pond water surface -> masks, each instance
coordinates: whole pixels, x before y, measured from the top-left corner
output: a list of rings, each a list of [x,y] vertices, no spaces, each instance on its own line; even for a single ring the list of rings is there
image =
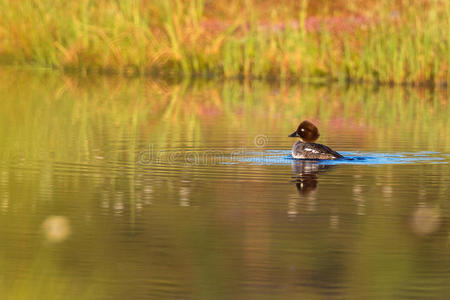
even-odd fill
[[[0,74],[0,299],[278,299],[445,298],[450,298],[450,106],[446,91],[364,86],[337,86],[327,87],[231,82],[156,82],[149,79],[128,79],[109,77],[79,79],[58,74],[3,70]],[[319,141],[344,154],[347,159],[329,162],[292,160],[289,154],[294,140],[287,137],[304,118],[313,121],[322,132]]]

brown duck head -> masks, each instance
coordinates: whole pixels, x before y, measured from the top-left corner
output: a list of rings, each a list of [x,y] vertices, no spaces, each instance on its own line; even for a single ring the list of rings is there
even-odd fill
[[[317,127],[312,123],[306,120],[302,122],[301,122],[296,131],[290,135],[288,136],[291,137],[299,137],[302,141],[307,142],[312,142],[316,141],[319,137],[320,135]]]

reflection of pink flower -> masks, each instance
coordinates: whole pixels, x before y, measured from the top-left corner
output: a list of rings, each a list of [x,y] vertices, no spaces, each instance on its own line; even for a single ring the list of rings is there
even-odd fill
[[[212,106],[203,106],[200,111],[200,115],[204,117],[216,117],[220,115],[222,111],[217,108]]]
[[[331,128],[340,130],[345,128],[346,130],[350,130],[354,132],[355,134],[359,134],[360,136],[364,136],[368,134],[370,127],[363,123],[359,122],[356,120],[352,118],[344,118],[334,117],[328,121],[328,126]]]

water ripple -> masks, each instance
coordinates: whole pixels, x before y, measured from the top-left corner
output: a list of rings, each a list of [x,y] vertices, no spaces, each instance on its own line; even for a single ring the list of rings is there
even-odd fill
[[[342,152],[340,153],[346,157],[344,159],[332,160],[317,160],[318,164],[333,165],[375,165],[398,164],[415,164],[420,163],[445,164],[449,163],[448,158],[448,154],[443,154],[439,152],[425,151],[421,151],[419,152],[408,152],[386,153],[364,152]],[[258,152],[257,151],[244,153],[245,155],[236,157],[231,161],[223,162],[226,164],[249,163],[257,165],[290,165],[294,161],[298,161],[298,159],[293,159],[290,153],[290,150],[267,150]]]

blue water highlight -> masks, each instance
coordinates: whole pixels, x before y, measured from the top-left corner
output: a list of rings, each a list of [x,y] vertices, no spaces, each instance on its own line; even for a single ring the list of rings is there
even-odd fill
[[[415,164],[419,163],[436,164],[445,164],[449,163],[449,154],[444,154],[439,152],[425,151],[418,152],[381,153],[367,152],[339,152],[346,158],[335,160],[316,160],[317,164],[332,165],[375,165],[398,164]],[[234,156],[231,161],[226,161],[222,163],[229,164],[248,163],[256,165],[290,165],[294,161],[303,161],[301,160],[292,158],[290,150],[267,150],[263,151],[250,151],[241,156]]]

